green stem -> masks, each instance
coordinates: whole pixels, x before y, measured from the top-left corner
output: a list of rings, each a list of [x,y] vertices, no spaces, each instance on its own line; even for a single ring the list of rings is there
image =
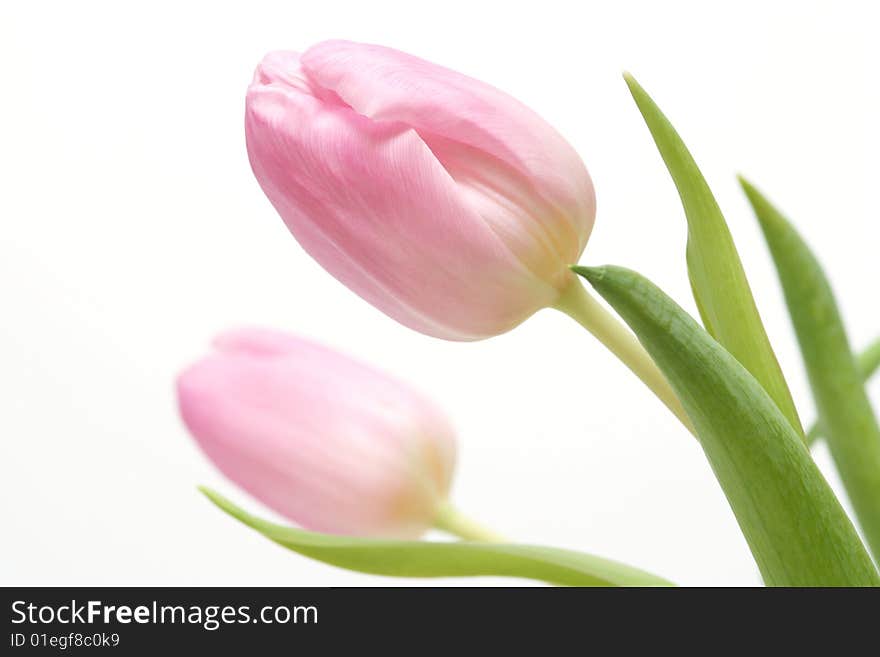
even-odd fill
[[[463,514],[449,502],[445,502],[439,509],[434,524],[435,528],[467,541],[502,543],[507,541],[501,536],[475,522]]]
[[[585,288],[578,277],[574,277],[571,282],[564,290],[554,307],[571,317],[590,332],[635,374],[664,403],[689,431],[695,435],[695,430],[681,403],[665,377],[638,340],[626,326],[596,300]]]

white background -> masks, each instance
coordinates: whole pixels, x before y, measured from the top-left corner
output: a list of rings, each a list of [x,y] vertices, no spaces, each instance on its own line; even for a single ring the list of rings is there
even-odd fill
[[[855,346],[862,346],[880,332],[878,297],[880,90],[874,3],[668,2],[298,2],[239,3],[4,2],[0,11],[0,312],[0,581],[4,584],[352,585],[409,583],[348,573],[290,554],[221,514],[194,490],[197,483],[209,483],[250,509],[263,510],[219,476],[199,453],[177,419],[172,383],[178,369],[203,353],[213,333],[239,324],[261,324],[300,332],[379,364],[418,385],[447,408],[460,432],[461,459],[453,498],[470,513],[516,539],[576,548],[620,559],[688,585],[758,583],[756,567],[697,444],[627,370],[567,317],[545,310],[507,335],[475,344],[446,343],[408,331],[360,300],[309,259],[287,232],[250,174],[242,129],[244,92],[256,63],[269,49],[300,49],[325,38],[346,38],[392,45],[489,81],[524,100],[557,126],[581,153],[595,180],[600,212],[582,262],[624,264],[646,273],[693,313],[684,261],[685,224],[676,194],[619,74],[630,69],[678,126],[724,207],[766,324],[806,423],[815,414],[771,262],[733,175],[741,170],[766,190],[794,219],[830,271]],[[824,448],[816,456],[837,486]]]

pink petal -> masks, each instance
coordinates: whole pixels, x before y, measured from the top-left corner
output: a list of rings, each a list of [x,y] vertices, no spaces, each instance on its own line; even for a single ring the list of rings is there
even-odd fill
[[[342,41],[326,41],[311,47],[302,56],[302,66],[309,80],[317,86],[334,92],[358,112],[375,120],[398,121],[413,127],[434,150],[447,169],[460,183],[474,180],[468,173],[496,169],[495,179],[506,178],[500,186],[500,193],[513,192],[514,202],[522,201],[522,189],[536,198],[531,204],[543,220],[541,226],[532,226],[533,231],[543,229],[547,239],[567,264],[576,262],[590,234],[595,214],[595,195],[589,175],[579,156],[556,130],[525,105],[494,87],[457,72],[386,47]],[[450,155],[443,143],[447,140],[471,147],[465,157]],[[487,185],[477,184],[476,189],[485,189]]]
[[[558,291],[535,275],[465,200],[458,186],[417,133],[400,122],[371,121],[339,101],[332,90],[320,89],[299,70],[295,53],[286,53],[274,56],[257,73],[247,99],[246,133],[251,164],[264,190],[302,246],[331,273],[371,303],[404,324],[431,335],[453,339],[474,339],[504,332],[556,297]]]
[[[182,418],[204,451],[225,475],[273,509],[305,527],[321,531],[346,534],[416,536],[430,526],[438,503],[447,495],[456,454],[451,429],[441,413],[413,390],[384,374],[315,343],[276,332],[250,329],[227,334],[216,340],[221,349],[187,369],[178,379],[178,396]]]

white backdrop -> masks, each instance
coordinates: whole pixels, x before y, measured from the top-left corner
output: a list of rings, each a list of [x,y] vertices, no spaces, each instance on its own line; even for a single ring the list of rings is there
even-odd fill
[[[404,329],[356,297],[308,258],[285,229],[249,172],[243,137],[243,96],[255,65],[267,50],[304,47],[330,37],[384,43],[482,78],[514,94],[548,118],[579,150],[593,175],[599,202],[598,222],[582,262],[628,265],[648,275],[694,313],[684,265],[685,223],[674,188],[619,74],[630,69],[669,115],[691,147],[725,210],[768,329],[806,422],[813,420],[812,402],[771,262],[733,174],[745,172],[793,217],[829,270],[856,346],[880,333],[877,299],[880,153],[877,18],[869,3],[668,2],[315,2],[169,3],[12,2],[0,8],[0,400],[0,511],[3,519],[0,584],[311,585],[408,584],[341,571],[288,553],[222,515],[195,491],[196,483],[210,484],[250,509],[263,510],[218,475],[190,441],[176,415],[172,382],[180,367],[200,355],[215,332],[239,324],[259,324],[301,332],[378,364],[417,384],[447,408],[461,434],[461,459],[453,498],[470,513],[517,539],[581,549],[629,562],[684,584],[756,584],[757,572],[731,513],[696,443],[632,375],[570,319],[546,310],[506,336],[474,344],[444,343]],[[818,449],[819,464],[831,474],[827,452]]]

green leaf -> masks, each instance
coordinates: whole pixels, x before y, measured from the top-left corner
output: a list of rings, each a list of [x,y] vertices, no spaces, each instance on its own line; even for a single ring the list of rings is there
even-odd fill
[[[672,300],[649,281],[633,271],[611,266],[598,268],[576,268],[630,326],[677,393],[695,427],[699,441],[726,496],[767,585],[781,586],[880,586],[880,578],[852,524],[797,433],[757,380],[729,353]]]
[[[880,367],[880,339],[878,339],[858,355],[856,362],[858,369],[863,381],[867,382]],[[817,420],[810,428],[807,433],[807,443],[811,445],[824,436],[825,432],[821,420]]]
[[[630,74],[624,74],[625,79],[679,193],[688,223],[688,234],[686,254],[689,276],[694,297],[706,330],[732,354],[758,380],[798,433],[803,437],[803,430],[794,402],[763,325],[729,229],[715,198],[692,156],[673,126],[646,92]]]
[[[742,178],[741,183],[759,221],[774,260],[807,371],[819,417],[827,433],[827,443],[862,529],[875,557],[880,558],[880,426],[873,411],[830,285],[816,257],[793,227],[759,191]]]
[[[316,533],[271,523],[253,516],[212,490],[199,488],[205,495],[222,510],[273,541],[299,554],[339,567],[365,573],[401,577],[457,577],[490,576],[524,578],[571,586],[672,586],[667,580],[620,563],[590,555],[562,549],[522,545],[469,542],[437,542],[381,540]]]

